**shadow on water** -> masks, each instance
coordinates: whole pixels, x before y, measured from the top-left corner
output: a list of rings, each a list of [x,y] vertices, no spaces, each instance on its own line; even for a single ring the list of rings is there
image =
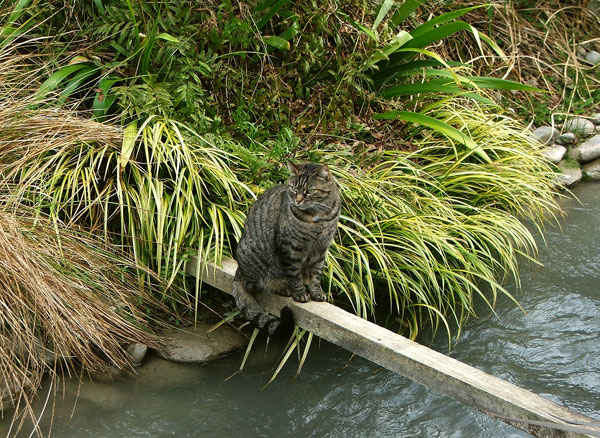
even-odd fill
[[[296,365],[288,364],[274,383],[262,392],[261,388],[269,379],[282,346],[271,345],[266,356],[257,346],[243,372],[228,381],[223,381],[239,367],[242,355],[238,354],[203,366],[173,364],[154,357],[149,358],[136,377],[125,377],[108,384],[85,381],[80,388],[75,380],[64,381],[65,399],[60,386],[54,413],[53,437],[214,437],[231,435],[245,437],[523,437],[528,435],[360,358],[351,359],[348,352],[326,342],[314,343],[300,377],[290,384]],[[522,290],[515,293],[526,314],[505,298],[499,302],[496,317],[473,319],[467,323],[460,341],[449,354],[455,358],[595,418],[600,417],[600,362],[598,358],[598,334],[600,330],[600,290],[596,282],[600,274],[600,184],[587,183],[577,187],[574,192],[583,205],[571,200],[563,201],[568,215],[561,228],[548,228],[546,235],[547,246],[540,242],[540,259],[545,266],[526,265],[521,273]],[[432,347],[447,354],[446,338],[438,336]],[[52,415],[49,409],[44,416],[42,429],[47,430]],[[8,419],[0,420],[0,435],[6,435]],[[28,436],[31,429],[26,427],[22,436]],[[482,304],[481,315],[489,313]]]

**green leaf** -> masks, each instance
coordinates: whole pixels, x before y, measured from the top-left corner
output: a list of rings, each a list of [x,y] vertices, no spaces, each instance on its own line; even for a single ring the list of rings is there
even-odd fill
[[[404,2],[398,10],[394,15],[391,20],[394,25],[397,26],[400,24],[417,9],[421,6],[428,2],[425,0],[405,0]]]
[[[296,36],[299,31],[299,25],[296,17],[292,22],[290,26],[283,32],[279,35],[279,37],[285,40],[290,40],[295,36]]]
[[[110,108],[115,101],[117,97],[109,94],[110,89],[114,84],[120,80],[119,78],[107,78],[109,77],[101,79],[98,85],[99,90],[96,94],[93,101],[92,108],[93,114],[96,119],[106,116]]]
[[[41,85],[38,93],[42,96],[46,94],[51,91],[55,90],[62,81],[67,77],[77,71],[90,66],[83,64],[74,64],[72,65],[68,65],[59,69],[59,70],[54,73],[47,79]]]
[[[506,55],[502,50],[497,44],[496,42],[486,35],[474,28],[472,28],[472,31],[478,35],[480,39],[481,39],[487,43],[500,57],[505,58],[506,58]]]
[[[282,7],[290,0],[280,0],[275,3],[263,17],[257,22],[256,26],[258,30],[261,30],[278,11]]]
[[[101,14],[103,14],[105,13],[105,9],[103,5],[102,0],[94,0],[94,4],[95,4],[98,10]]]
[[[440,25],[445,24],[475,9],[487,6],[488,5],[480,5],[464,8],[446,13],[432,19],[419,26],[410,33],[416,38],[431,30],[436,26]]]
[[[13,23],[18,20],[23,13],[23,11],[28,5],[31,1],[32,0],[19,0],[16,5],[8,19],[8,23]]]
[[[376,34],[369,28],[359,23],[354,20],[348,15],[342,12],[338,12],[338,15],[342,17],[348,21],[352,26],[368,35],[373,41],[378,42],[379,40]]]
[[[135,144],[137,137],[137,122],[135,121],[129,124],[124,130],[123,137],[122,148],[119,160],[120,170],[124,169],[127,165],[132,154]]]
[[[399,49],[407,42],[413,38],[407,31],[401,31],[391,39],[390,43],[386,45],[383,49],[379,50],[372,55],[366,65],[367,69],[371,67],[380,61],[389,59],[389,56],[394,53]]]
[[[448,36],[465,29],[470,29],[470,25],[461,21],[449,23],[427,31],[413,38],[407,45],[408,47],[423,48],[428,46],[433,43],[445,38]]]
[[[88,78],[98,72],[99,68],[87,66],[82,69],[74,76],[69,81],[60,95],[58,102],[60,104],[64,103],[71,94],[76,91],[79,86]]]
[[[286,50],[284,51],[290,50],[291,47],[290,42],[280,37],[276,36],[265,36],[261,38],[267,45],[271,46],[280,50]]]
[[[395,0],[384,0],[380,8],[377,16],[372,27],[372,30],[375,31],[376,29],[383,20],[395,3]]]
[[[179,43],[180,41],[180,40],[173,36],[167,33],[161,33],[156,36],[156,39],[162,39],[170,42]]]
[[[394,110],[376,114],[372,117],[377,120],[392,120],[399,119],[408,122],[414,123],[428,127],[437,131],[448,137],[461,143],[478,155],[488,163],[492,165],[492,161],[483,149],[469,137],[462,132],[444,122],[429,116],[412,112]]]

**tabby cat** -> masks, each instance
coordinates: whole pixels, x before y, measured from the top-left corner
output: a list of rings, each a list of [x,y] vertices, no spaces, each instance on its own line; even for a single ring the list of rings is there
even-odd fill
[[[290,177],[285,185],[280,185],[270,188],[257,198],[248,214],[243,233],[235,252],[238,267],[233,282],[233,295],[244,316],[259,328],[265,330],[270,337],[279,326],[280,320],[266,313],[255,300],[254,295],[261,291],[289,296],[298,302],[323,301],[327,298],[322,291],[320,283],[326,253],[336,232],[341,206],[341,200],[336,183],[327,165],[311,163],[299,164],[288,162]]]

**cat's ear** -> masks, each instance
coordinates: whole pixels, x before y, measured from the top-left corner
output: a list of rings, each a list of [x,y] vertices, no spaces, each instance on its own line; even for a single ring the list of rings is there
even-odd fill
[[[321,178],[327,181],[331,181],[333,177],[329,168],[327,165],[323,165],[318,168],[316,172],[316,176]]]
[[[300,172],[301,170],[300,165],[298,165],[288,160],[287,159],[286,163],[291,175],[293,176],[297,176]]]

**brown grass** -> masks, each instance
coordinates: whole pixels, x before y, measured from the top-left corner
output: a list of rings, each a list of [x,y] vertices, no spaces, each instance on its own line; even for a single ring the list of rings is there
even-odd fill
[[[477,9],[464,16],[465,20],[495,40],[506,54],[505,60],[497,56],[490,50],[483,56],[475,43],[469,45],[459,40],[455,43],[447,41],[448,59],[461,59],[474,66],[477,74],[512,79],[547,90],[551,93],[549,112],[559,111],[574,112],[574,102],[590,99],[593,91],[600,89],[600,77],[596,69],[575,52],[578,46],[583,44],[596,50],[600,50],[600,19],[584,6],[587,2],[572,0],[493,0],[491,12],[486,8]],[[528,101],[528,107],[535,111],[535,101],[540,96],[530,93],[515,93],[514,101]],[[473,2],[461,2],[463,7],[472,6]],[[475,4],[490,3],[481,1]]]
[[[43,374],[49,373],[51,377],[78,369],[88,373],[108,370],[111,366],[132,371],[131,360],[124,348],[130,343],[139,342],[160,349],[160,343],[152,333],[142,306],[156,306],[155,302],[139,286],[135,277],[126,271],[134,269],[126,259],[114,255],[116,249],[103,247],[93,237],[57,227],[46,219],[30,217],[21,210],[21,214],[0,209],[0,411],[11,407],[15,408],[13,420],[17,431],[27,415],[33,418],[41,413],[32,411],[30,397],[40,385]]]

